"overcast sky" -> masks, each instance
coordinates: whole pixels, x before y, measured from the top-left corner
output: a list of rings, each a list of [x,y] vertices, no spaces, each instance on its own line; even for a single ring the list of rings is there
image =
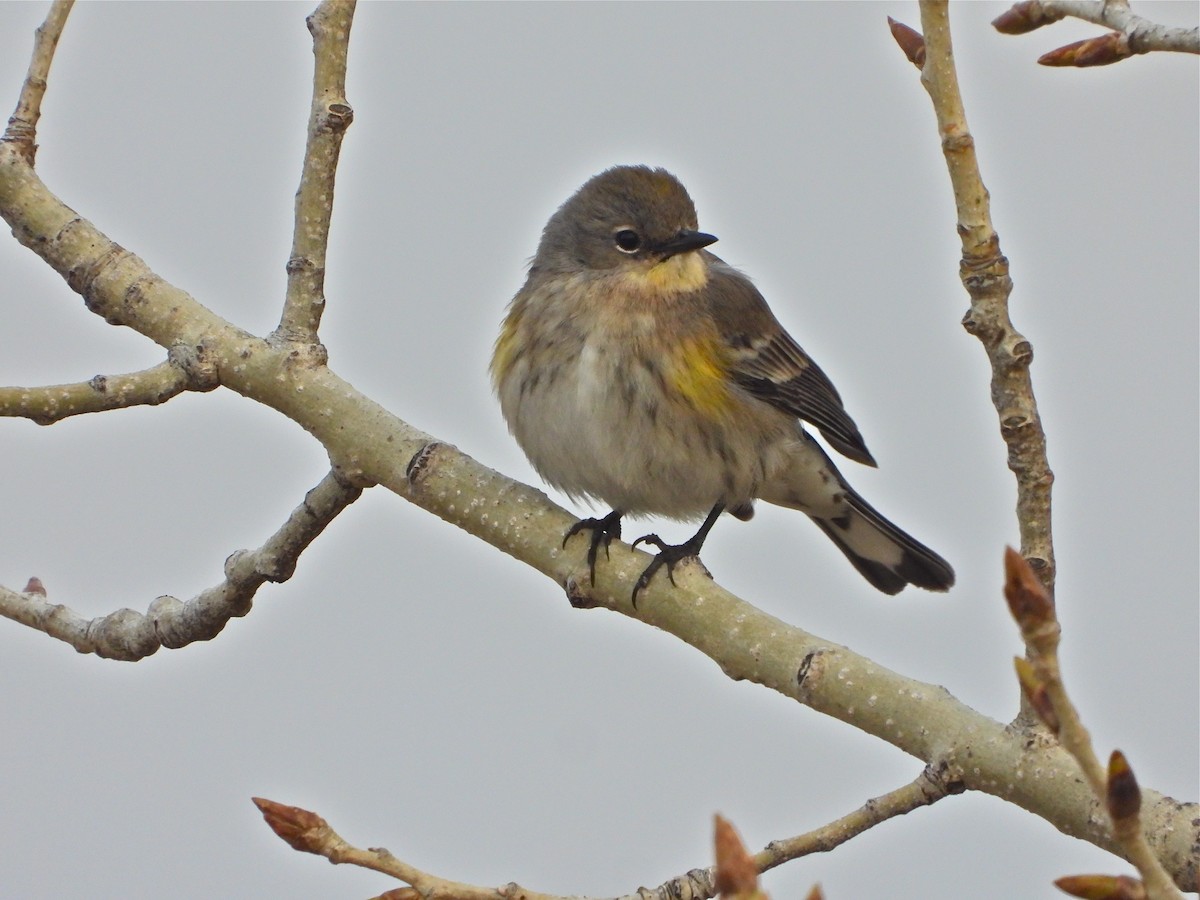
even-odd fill
[[[356,112],[339,171],[322,335],[333,369],[399,416],[508,474],[540,486],[502,422],[485,374],[490,343],[548,216],[583,180],[617,162],[665,165],[687,184],[720,256],[752,275],[782,321],[837,384],[881,468],[842,467],[870,502],[955,564],[959,585],[949,594],[878,595],[800,514],[763,508],[752,523],[719,522],[703,557],[720,583],[771,613],[951,693],[1001,722],[1017,708],[1011,658],[1021,647],[1000,595],[1002,547],[1018,540],[1013,493],[979,342],[965,333],[953,205],[928,98],[887,31],[888,14],[919,27],[916,3],[724,5],[428,5],[362,4],[351,37],[348,97]],[[922,764],[878,740],[753,685],[729,682],[711,661],[668,635],[609,611],[574,612],[550,580],[379,488],[346,511],[304,557],[292,582],[261,590],[253,612],[213,640],[128,665],[87,657],[20,625],[0,620],[0,894],[12,897],[365,897],[395,885],[384,877],[296,854],[268,832],[248,799],[255,794],[315,809],[359,846],[379,846],[444,877],[564,893],[621,894],[709,863],[712,812],[732,818],[751,847],[816,827],[915,777]],[[1038,54],[1100,30],[1077,22],[1006,38],[986,24],[1006,6],[979,2],[951,9],[960,77],[997,228],[1015,280],[1011,314],[1035,348],[1034,381],[1050,444],[1065,676],[1101,753],[1123,748],[1143,785],[1195,801],[1198,783],[1198,123],[1197,59],[1163,54],[1082,72],[1037,67]],[[63,200],[169,280],[238,325],[262,334],[278,321],[311,82],[310,4],[79,4],[71,15],[52,71],[39,138],[38,172]],[[0,583],[17,590],[37,574],[55,600],[91,617],[217,584],[228,553],[261,544],[328,469],[322,447],[279,414],[223,390],[41,428],[23,420],[0,420]],[[766,889],[785,900],[821,881],[829,898],[1055,897],[1055,876],[1130,868],[994,797],[958,796],[765,876]],[[144,368],[164,359],[160,347],[89,314],[60,278],[5,234],[0,239],[0,385],[68,382]],[[12,111],[45,3],[0,3],[0,106]],[[1148,17],[1195,26],[1200,4],[1134,3]],[[653,521],[647,528],[679,540],[693,527]]]

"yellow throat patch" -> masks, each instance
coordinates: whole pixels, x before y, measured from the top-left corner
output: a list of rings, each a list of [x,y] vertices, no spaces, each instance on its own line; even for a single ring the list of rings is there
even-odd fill
[[[704,287],[708,281],[708,269],[701,257],[695,252],[685,252],[671,257],[647,269],[639,267],[632,268],[624,274],[626,278],[643,291],[671,294],[690,292]]]

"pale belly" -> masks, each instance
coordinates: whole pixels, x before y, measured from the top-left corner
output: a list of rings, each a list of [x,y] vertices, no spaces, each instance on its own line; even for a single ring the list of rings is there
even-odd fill
[[[745,407],[721,416],[701,415],[668,384],[659,361],[635,356],[634,364],[617,365],[611,348],[589,340],[551,375],[543,370],[535,380],[525,360],[518,360],[499,390],[502,408],[513,434],[542,478],[571,497],[591,499],[627,514],[692,519],[705,515],[718,501],[734,507],[758,496],[761,486],[786,467],[789,453],[800,437],[795,421],[747,397]]]

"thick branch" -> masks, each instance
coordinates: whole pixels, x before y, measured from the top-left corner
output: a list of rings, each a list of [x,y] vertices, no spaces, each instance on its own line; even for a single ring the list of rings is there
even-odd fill
[[[288,281],[284,309],[276,334],[285,340],[315,342],[325,300],[323,291],[328,237],[333,205],[336,169],[343,137],[353,118],[353,110],[344,96],[349,35],[355,6],[354,0],[327,0],[306,20],[312,37],[315,61],[313,93],[301,182],[296,194],[293,244],[287,265]]]
[[[336,516],[361,494],[361,487],[349,485],[333,471],[306,495],[304,502],[291,513],[285,524],[257,550],[235,552],[225,562],[225,581],[184,603],[171,596],[160,596],[151,603],[145,615],[126,608],[90,621],[64,605],[47,603],[43,589],[19,593],[0,587],[0,614],[71,644],[77,651],[124,661],[136,661],[153,654],[161,647],[175,649],[196,641],[209,640],[218,635],[230,619],[248,614],[255,594],[262,583],[287,581],[293,573],[299,556]]]

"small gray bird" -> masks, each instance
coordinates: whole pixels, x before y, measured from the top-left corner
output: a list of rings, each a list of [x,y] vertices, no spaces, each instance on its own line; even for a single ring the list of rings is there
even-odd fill
[[[884,518],[848,485],[822,447],[803,430],[802,421],[813,425],[834,449],[860,464],[877,465],[829,379],[784,330],[748,278],[705,249],[718,238],[699,231],[695,206],[682,184],[665,170],[621,165],[591,178],[549,218],[525,283],[511,302],[494,350],[490,373],[508,426],[542,478],[571,497],[600,501],[613,509],[606,517],[581,519],[564,537],[591,531],[587,560],[593,583],[598,549],[621,535],[621,517],[651,515],[691,521],[706,516],[695,536],[680,545],[667,545],[654,534],[637,539],[660,550],[634,586],[633,601],[659,569],[696,555],[722,511],[749,520],[756,499],[805,512],[876,589],[893,595],[909,584],[944,592],[954,583],[954,572],[942,558]]]

